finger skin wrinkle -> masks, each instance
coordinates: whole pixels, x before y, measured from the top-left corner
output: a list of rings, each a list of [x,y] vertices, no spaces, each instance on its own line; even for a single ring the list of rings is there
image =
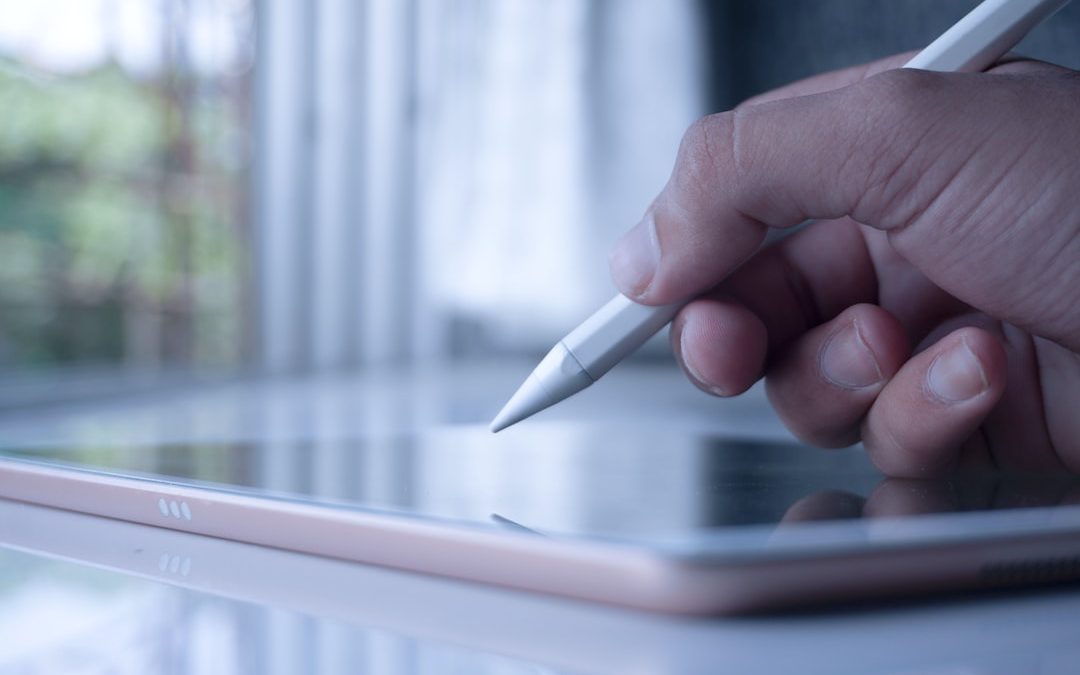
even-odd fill
[[[949,110],[940,103],[942,88],[946,83],[940,74],[905,70],[893,70],[878,74],[845,90],[848,107],[870,111],[863,120],[858,136],[852,146],[857,149],[856,157],[863,160],[865,166],[854,165],[850,170],[856,184],[862,181],[863,187],[854,202],[851,214],[855,219],[885,230],[901,230],[926,211],[940,190],[935,188],[926,198],[911,200],[917,194],[920,183],[924,184],[932,166],[916,166],[916,160],[924,156],[927,140],[949,120]],[[899,204],[906,199],[910,202],[906,213],[900,213]],[[947,181],[942,181],[942,191]]]
[[[675,170],[671,178],[671,184],[675,186],[677,199],[664,201],[669,209],[673,202],[680,206],[695,204],[707,204],[711,193],[717,183],[719,168],[709,140],[709,127],[712,123],[713,115],[695,121],[684,135],[678,154]]]
[[[731,166],[733,177],[731,185],[731,193],[732,197],[730,207],[741,217],[760,224],[764,227],[772,225],[751,214],[751,209],[742,204],[747,194],[745,190],[746,178],[750,171],[750,159],[744,152],[745,144],[743,140],[745,133],[743,129],[746,123],[747,109],[736,109],[731,112],[731,120],[729,125],[729,146],[731,154]]]
[[[732,147],[736,137],[732,131],[717,128],[726,127],[732,130],[734,113],[728,112],[706,116],[696,120],[686,132],[679,153],[678,165],[683,166],[683,171],[676,171],[675,176],[684,178],[680,189],[691,191],[695,198],[689,201],[696,204],[714,206],[718,197],[717,190],[726,187],[732,193],[738,193],[739,171]]]
[[[729,127],[723,137],[728,155],[727,170],[732,177],[727,207],[742,217],[770,228],[785,228],[795,225],[810,216],[804,205],[793,203],[790,197],[779,199],[787,191],[774,189],[776,178],[770,168],[778,150],[788,151],[788,158],[792,149],[781,144],[777,145],[772,137],[764,141],[755,135],[755,131],[768,131],[773,121],[770,117],[790,105],[785,100],[730,111],[726,115]],[[719,133],[712,131],[711,136],[720,142]],[[721,152],[714,148],[714,156]],[[723,161],[723,157],[717,157],[718,161]]]
[[[1012,178],[1012,167],[1023,163],[1024,158],[1033,151],[1030,146],[1021,147],[1017,155],[1001,156],[1001,148],[994,148],[989,151],[997,156],[990,168],[994,173],[988,174],[987,167],[972,167],[976,160],[986,153],[991,138],[999,132],[999,128],[989,129],[977,142],[971,144],[971,148],[962,161],[951,173],[951,179],[945,186],[942,192],[950,191],[955,183],[970,173],[979,177],[971,184],[966,183],[958,189],[970,193],[974,189],[978,190],[973,199],[974,204],[993,204],[991,197],[996,193],[1000,192],[1005,183]]]
[[[731,117],[729,147],[731,148],[733,171],[735,180],[734,186],[738,194],[742,185],[744,176],[741,137],[741,131],[742,121],[745,115],[745,110],[741,110],[737,108],[731,113]]]
[[[970,201],[977,205],[991,202],[987,199],[1001,190],[1005,181],[1010,178],[1011,158],[1003,158],[997,163],[991,176],[981,167],[971,168],[974,161],[984,150],[986,143],[984,139],[974,144],[957,165],[949,169],[948,174],[933,194],[926,207],[895,231],[900,232],[916,222],[925,227],[931,227],[956,239],[968,240],[967,234],[975,227],[979,233],[979,237],[970,237],[969,246],[978,242],[981,246],[992,249],[996,243],[992,238],[1007,235],[1009,230],[987,232],[983,226],[984,214],[978,213],[978,205],[973,212],[961,213],[947,206],[956,203],[963,204],[965,200],[957,199],[957,193],[970,193],[974,190],[978,191]],[[979,180],[974,182],[965,180],[969,174],[979,175]],[[964,255],[969,255],[973,252],[968,248]]]
[[[850,120],[846,126],[845,143],[846,154],[836,173],[842,179],[838,182],[858,186],[847,215],[858,219],[865,211],[864,197],[877,186],[889,182],[914,152],[918,144],[912,144],[904,157],[893,159],[894,164],[888,171],[885,179],[874,179],[876,165],[894,154],[901,120],[893,120],[893,111],[881,108],[880,104],[868,100],[861,90],[866,88],[862,81],[840,91],[840,107],[851,111]],[[863,113],[856,119],[854,114],[857,110]]]
[[[889,231],[889,238],[901,252],[934,272],[927,274],[935,283],[959,299],[977,306],[995,317],[1026,328],[1063,326],[1075,303],[1054,307],[1071,294],[1059,280],[1066,276],[1059,261],[1065,254],[1065,270],[1069,269],[1068,251],[1062,251],[1060,229],[1056,228],[1052,237],[1027,257],[1003,257],[997,252],[1024,248],[1025,219],[1049,191],[1045,184],[1033,197],[1022,192],[1009,197],[1010,167],[1024,155],[1024,150],[1015,157],[1004,157],[987,171],[986,167],[969,167],[982,147],[980,143],[953,175],[922,216],[900,231]],[[958,202],[961,192],[975,206],[967,213],[946,206]],[[965,267],[982,267],[981,282],[977,285],[970,276],[955,271]],[[919,241],[935,240],[939,245],[932,247],[920,246]],[[1022,278],[1030,279],[1035,283],[1016,284]],[[971,181],[970,174],[982,176],[979,181]],[[1048,293],[1048,288],[1058,289]]]
[[[1050,272],[1047,278],[1058,279],[1056,301],[1050,293],[1047,316],[1042,317],[1041,325],[1053,325],[1061,320],[1061,334],[1048,336],[1075,351],[1080,351],[1080,292],[1080,266],[1077,262],[1080,258],[1080,223],[1073,223],[1068,233],[1064,235],[1064,241],[1059,244],[1053,243],[1048,247],[1049,257],[1041,267]]]
[[[910,214],[903,218],[896,216],[900,202],[910,198],[913,180],[908,176],[921,174],[919,170],[902,173],[905,169],[909,169],[922,143],[931,132],[931,127],[927,126],[921,131],[919,136],[900,153],[888,159],[891,164],[880,177],[874,177],[875,171],[871,170],[866,172],[867,184],[858,197],[852,209],[852,217],[859,222],[877,223],[883,230],[902,229],[921,211],[916,204]],[[877,163],[870,161],[872,168]],[[904,181],[897,181],[903,175]]]
[[[937,178],[937,184],[929,187],[929,194],[912,197],[918,193],[919,182],[926,186],[925,176],[933,173],[948,160],[939,158],[917,172],[923,179],[915,181],[906,189],[899,192],[895,198],[909,197],[910,201],[907,213],[898,213],[899,209],[892,205],[893,213],[887,218],[882,217],[877,221],[901,254],[907,257],[911,250],[903,245],[910,237],[917,249],[921,236],[915,232],[921,228],[928,227],[934,231],[929,235],[935,240],[943,241],[947,238],[954,239],[962,233],[965,224],[971,221],[970,214],[956,214],[950,204],[956,202],[954,193],[968,189],[966,185],[962,185],[959,180],[972,160],[980,151],[982,142],[975,144],[955,166],[947,168],[947,175]],[[939,247],[938,251],[948,251],[948,247]],[[994,182],[999,182],[1003,176],[999,175]],[[963,203],[967,200],[958,200]]]
[[[749,160],[743,153],[743,129],[746,111],[735,110],[702,118],[695,126],[694,137],[710,166],[714,176],[723,177],[726,181],[712,183],[725,186],[729,201],[724,206],[732,212],[736,219],[760,228],[763,232],[770,225],[739,203],[746,197],[745,180],[750,171]]]

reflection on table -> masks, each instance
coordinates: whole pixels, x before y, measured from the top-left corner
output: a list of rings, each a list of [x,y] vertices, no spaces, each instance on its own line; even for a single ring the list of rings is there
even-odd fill
[[[955,600],[944,604],[916,604],[768,617],[691,620],[638,613],[346,563],[11,502],[0,502],[0,568],[6,581],[0,593],[0,672],[233,673],[321,672],[618,673],[712,673],[1069,672],[1080,661],[1079,590]]]

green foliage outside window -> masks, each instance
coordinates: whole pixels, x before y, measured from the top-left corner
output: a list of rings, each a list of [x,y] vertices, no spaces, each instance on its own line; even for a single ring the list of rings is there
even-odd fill
[[[14,62],[0,63],[0,370],[71,364],[121,364],[148,367],[235,364],[241,356],[245,270],[248,88],[245,76],[209,81],[168,71],[156,78],[140,80],[113,65],[65,77],[40,76]]]

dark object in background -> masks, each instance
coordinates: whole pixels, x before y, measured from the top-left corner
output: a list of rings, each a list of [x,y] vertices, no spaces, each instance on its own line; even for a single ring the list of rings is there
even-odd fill
[[[816,0],[810,3],[791,0],[702,0],[702,14],[706,23],[706,47],[709,51],[709,105],[715,111],[730,109],[746,98],[804,77],[873,60],[896,53],[921,49],[949,26],[979,3],[971,0],[859,0]],[[1017,53],[1080,70],[1080,4],[1071,3],[1036,29],[1017,47]]]

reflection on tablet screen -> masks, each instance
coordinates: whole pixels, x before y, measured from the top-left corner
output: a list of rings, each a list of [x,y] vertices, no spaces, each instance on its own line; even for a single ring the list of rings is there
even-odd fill
[[[331,442],[59,448],[1,451],[0,456],[59,463],[108,472],[314,502],[335,507],[369,509],[542,533],[585,534],[612,536],[662,536],[742,525],[766,525],[868,517],[1047,506],[1080,502],[1077,480],[1064,477],[963,475],[940,481],[887,480],[872,467],[862,450],[820,451],[788,443],[735,440],[709,436],[625,431],[579,425],[534,425],[495,437],[480,427],[447,427],[416,435]]]

